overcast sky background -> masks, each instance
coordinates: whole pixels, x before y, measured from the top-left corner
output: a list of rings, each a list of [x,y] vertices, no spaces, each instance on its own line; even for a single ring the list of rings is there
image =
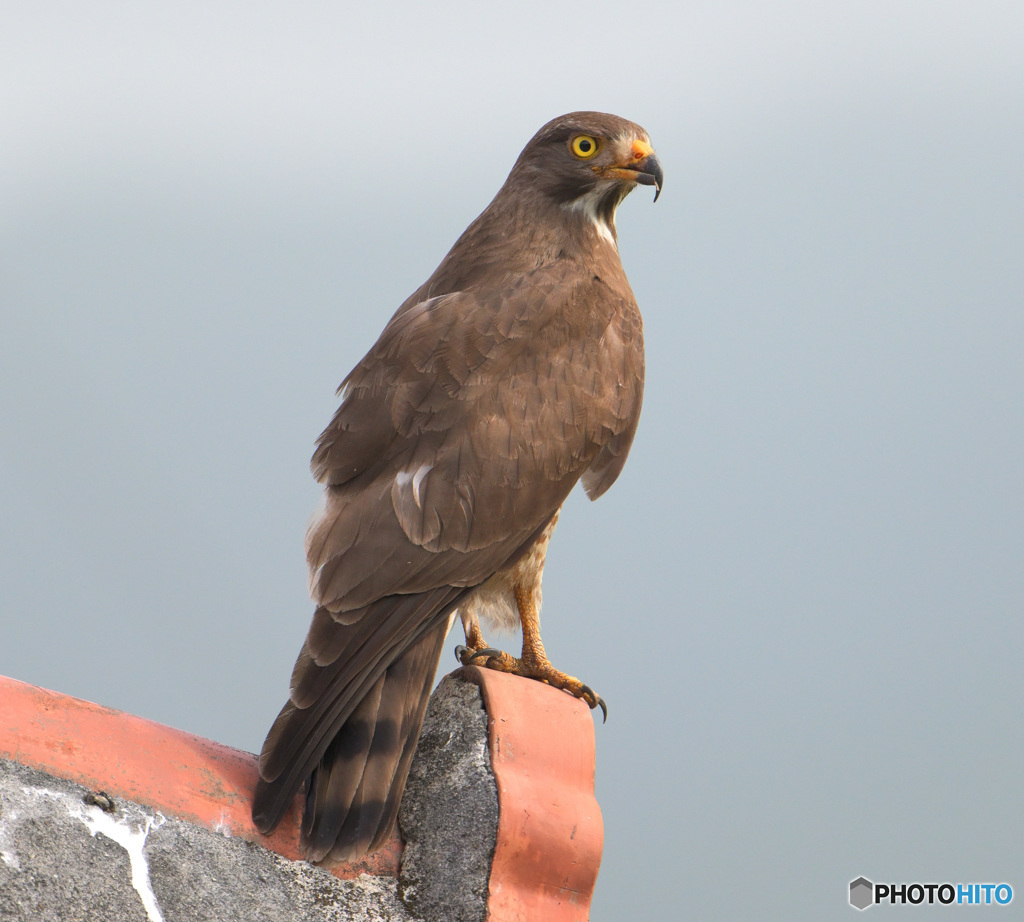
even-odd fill
[[[5,3],[0,44],[0,672],[256,751],[280,705],[310,616],[302,538],[319,493],[307,469],[314,441],[335,408],[334,388],[499,187],[522,146],[547,119],[577,108],[609,110],[645,125],[667,173],[659,203],[641,188],[619,209],[620,253],[645,316],[649,363],[644,418],[623,477],[596,505],[574,493],[551,544],[545,583],[545,643],[554,663],[592,684],[609,702],[609,723],[597,728],[597,788],[605,819],[605,855],[593,909],[594,922],[648,918],[846,919],[848,881],[1009,882],[1024,900],[1024,669],[1024,5],[1014,2],[890,2],[492,4]]]

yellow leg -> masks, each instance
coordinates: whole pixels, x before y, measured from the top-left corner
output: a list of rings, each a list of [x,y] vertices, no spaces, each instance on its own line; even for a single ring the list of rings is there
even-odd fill
[[[514,591],[522,625],[523,639],[522,655],[518,659],[507,653],[486,646],[478,625],[474,623],[467,627],[467,648],[460,648],[459,656],[464,665],[472,664],[534,679],[564,690],[586,702],[592,709],[600,706],[606,719],[607,709],[605,702],[591,689],[577,678],[556,669],[547,658],[540,635],[539,618],[532,586],[516,584]]]
[[[477,620],[474,616],[471,621],[464,620],[463,624],[466,638],[466,645],[456,647],[456,655],[464,665],[472,665],[476,651],[486,649],[488,645],[483,635]],[[482,665],[480,662],[475,665]]]

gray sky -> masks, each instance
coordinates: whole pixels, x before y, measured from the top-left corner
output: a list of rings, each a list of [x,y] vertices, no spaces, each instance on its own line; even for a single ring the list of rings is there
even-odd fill
[[[574,493],[550,550],[545,585],[545,642],[554,663],[591,683],[610,703],[609,723],[598,727],[598,789],[607,835],[593,918],[844,918],[849,880],[1009,882],[1022,900],[1024,537],[1024,8],[1017,2],[575,4],[253,4],[7,3],[0,38],[0,673],[133,712],[254,752],[280,705],[310,615],[301,542],[319,493],[307,470],[314,440],[335,409],[334,388],[497,189],[524,143],[546,119],[580,107],[616,112],[647,127],[667,173],[657,206],[642,188],[619,211],[621,254],[647,322],[648,382],[642,425],[623,477],[596,505]]]

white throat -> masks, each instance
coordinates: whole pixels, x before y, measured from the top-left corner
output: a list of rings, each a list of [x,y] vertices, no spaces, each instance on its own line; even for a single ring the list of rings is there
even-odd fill
[[[617,248],[613,211],[611,217],[611,225],[605,221],[603,216],[598,211],[599,204],[606,192],[606,183],[599,183],[593,189],[569,203],[566,207],[570,210],[580,213],[592,224],[599,236]]]

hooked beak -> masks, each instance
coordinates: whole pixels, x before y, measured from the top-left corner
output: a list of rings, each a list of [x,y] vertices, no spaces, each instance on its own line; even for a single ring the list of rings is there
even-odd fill
[[[655,194],[654,201],[657,201],[663,186],[663,171],[661,165],[650,144],[638,139],[633,141],[625,162],[615,164],[610,168],[603,171],[605,175],[609,175],[622,180],[655,187]]]

